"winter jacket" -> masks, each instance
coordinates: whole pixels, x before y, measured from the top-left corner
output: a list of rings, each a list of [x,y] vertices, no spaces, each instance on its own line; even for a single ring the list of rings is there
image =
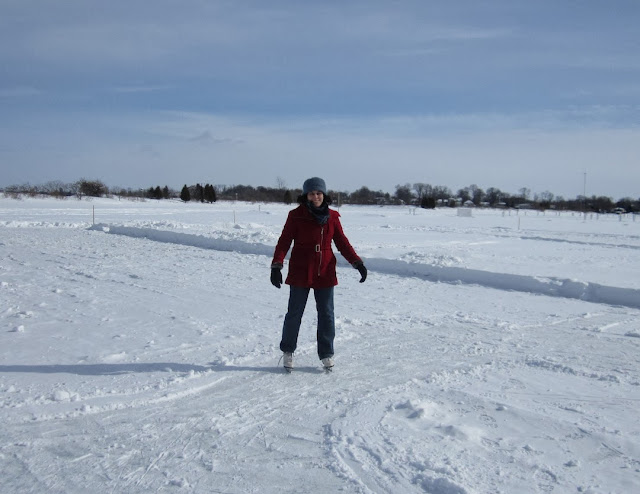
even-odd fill
[[[290,212],[275,249],[272,266],[281,266],[293,240],[293,248],[290,257],[288,275],[284,283],[294,286],[316,288],[325,288],[337,285],[336,266],[336,259],[331,246],[332,240],[339,251],[350,264],[361,261],[345,235],[339,219],[340,215],[337,211],[329,209],[329,218],[326,224],[320,225],[311,214],[306,205],[301,205]]]

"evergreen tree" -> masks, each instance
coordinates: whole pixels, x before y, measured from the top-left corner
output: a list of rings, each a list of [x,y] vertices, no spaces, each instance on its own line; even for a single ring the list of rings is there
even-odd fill
[[[180,195],[180,199],[184,202],[188,202],[191,200],[191,196],[188,188],[186,184],[185,184],[182,189]]]
[[[200,202],[204,202],[204,189],[198,182],[195,187],[195,195],[194,199]]]
[[[435,209],[436,205],[436,201],[434,197],[428,197],[424,196],[421,201],[421,207],[425,209]]]
[[[290,190],[287,190],[284,195],[284,203],[288,205],[292,204],[293,200],[292,195]]]
[[[206,184],[204,188],[204,199],[206,202],[211,203],[216,202],[217,199],[215,190],[214,186],[210,184]]]
[[[165,199],[169,199],[170,197],[170,192],[168,186],[165,185],[165,186],[162,191],[162,198]]]

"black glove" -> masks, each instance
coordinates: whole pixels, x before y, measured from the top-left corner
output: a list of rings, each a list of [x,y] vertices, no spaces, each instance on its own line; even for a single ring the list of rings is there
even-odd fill
[[[274,286],[279,289],[280,288],[283,281],[282,275],[280,267],[272,267],[271,270],[270,280],[273,286]]]
[[[367,276],[367,270],[362,261],[357,261],[359,262],[354,263],[354,267],[358,270],[361,276],[360,283],[362,283],[366,280]]]

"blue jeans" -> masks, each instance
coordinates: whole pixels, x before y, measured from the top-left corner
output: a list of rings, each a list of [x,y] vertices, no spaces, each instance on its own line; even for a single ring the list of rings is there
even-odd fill
[[[333,356],[334,352],[333,344],[335,336],[334,305],[333,298],[334,287],[314,289],[314,294],[318,316],[317,335],[318,355],[320,359]],[[294,352],[297,347],[298,336],[302,318],[311,288],[290,286],[290,292],[287,313],[284,320],[280,349],[284,352]]]

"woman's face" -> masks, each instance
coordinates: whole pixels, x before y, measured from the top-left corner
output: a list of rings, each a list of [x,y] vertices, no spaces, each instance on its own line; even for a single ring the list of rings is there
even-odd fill
[[[320,191],[311,191],[307,193],[307,197],[308,201],[312,203],[312,205],[316,207],[320,207],[323,203],[324,197],[323,193]]]

